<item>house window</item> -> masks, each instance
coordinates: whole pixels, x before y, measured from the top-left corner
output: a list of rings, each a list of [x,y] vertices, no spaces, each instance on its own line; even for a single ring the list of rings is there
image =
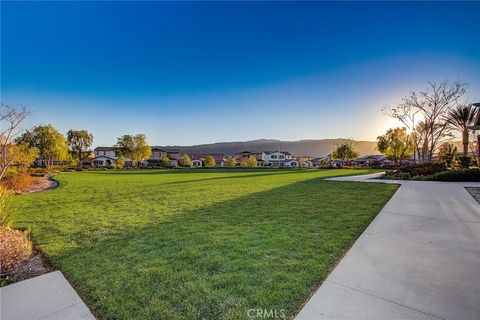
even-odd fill
[[[283,155],[279,155],[279,159],[284,159],[286,157]]]
[[[271,159],[277,159],[277,155],[271,155]]]

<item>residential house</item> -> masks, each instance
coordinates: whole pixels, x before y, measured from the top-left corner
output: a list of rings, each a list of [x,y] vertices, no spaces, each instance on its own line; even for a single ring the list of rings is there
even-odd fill
[[[331,167],[336,167],[341,166],[341,165],[340,161],[336,160],[333,159],[331,154],[328,155],[323,157],[314,158],[310,160],[305,161],[304,166],[305,167],[310,168]]]
[[[177,167],[179,166],[180,156],[180,149],[176,148],[168,148],[157,146],[153,146],[151,147],[152,153],[150,157],[147,161],[148,165],[163,165],[163,160],[166,156],[169,159],[168,164],[169,167]]]
[[[33,162],[33,166],[36,167],[43,167],[47,166],[47,161],[42,159],[43,158],[39,158]],[[55,160],[51,160],[51,165],[56,166],[61,166],[68,165],[68,161]]]
[[[257,166],[263,167],[264,166],[287,167],[299,167],[299,162],[290,152],[282,151],[243,151],[235,154],[235,158],[238,164],[246,160],[251,156],[254,156],[257,161]]]
[[[329,162],[327,161],[327,157],[319,157],[315,158],[305,161],[303,167],[308,168],[318,168],[328,164],[327,163]]]
[[[305,162],[311,160],[315,158],[316,157],[308,156],[297,156],[296,159],[298,162],[300,167],[305,167]]]
[[[108,166],[114,164],[117,158],[116,154],[115,153],[115,149],[112,147],[98,147],[94,149],[94,153],[95,157],[91,160],[92,165],[95,166]]]
[[[263,151],[264,157],[264,161],[266,166],[289,167],[298,167],[299,163],[291,153],[286,151],[265,151],[264,153]]]
[[[197,168],[201,167],[205,167],[205,161],[208,155],[212,156],[215,159],[216,165],[214,166],[219,167],[224,167],[226,159],[226,155],[222,153],[213,153],[209,154],[193,154],[189,155],[190,158],[192,162],[192,167]]]
[[[394,162],[390,160],[384,155],[379,154],[381,155],[365,155],[356,159],[353,161],[355,165],[368,167],[375,166],[385,167],[394,165]]]
[[[264,162],[265,157],[265,153],[264,152],[252,151],[244,151],[237,153],[234,157],[238,164],[239,164],[243,161],[244,161],[248,160],[250,156],[254,156],[257,161],[257,166],[261,166],[259,167],[265,166],[265,160]]]

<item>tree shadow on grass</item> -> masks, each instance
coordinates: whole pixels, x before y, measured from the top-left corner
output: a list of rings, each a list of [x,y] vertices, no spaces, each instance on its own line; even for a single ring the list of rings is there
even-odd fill
[[[269,172],[267,171],[250,173],[241,175],[229,175],[217,177],[212,177],[196,179],[184,180],[180,180],[167,183],[168,184],[177,184],[190,183],[202,181],[209,181],[231,179],[242,179],[255,178],[271,176],[291,174],[305,173],[309,171],[295,171],[281,171]]]
[[[78,248],[65,250],[50,258],[66,275],[100,319],[246,319],[248,309],[286,310],[287,315],[294,315],[316,287],[323,281],[329,271],[380,210],[397,188],[393,185],[323,181],[317,178],[303,181],[211,205],[197,210],[186,211],[118,232],[100,236],[85,230],[71,235],[65,242],[75,240]]]
[[[200,179],[181,180],[167,183],[168,184],[179,184],[195,182],[204,181],[222,180],[236,178],[244,179],[247,178],[254,178],[287,174],[291,174],[312,173],[312,171],[322,172],[317,169],[312,170],[291,170],[287,171],[283,170],[272,172],[264,171],[260,173],[231,176],[212,177]],[[340,169],[330,169],[326,172],[333,173],[333,174],[317,178],[318,179],[325,179],[334,177],[339,176],[345,177],[349,176],[366,174],[371,173],[369,170],[357,170],[346,174]]]
[[[181,174],[204,173],[247,173],[270,172],[307,172],[313,169],[290,168],[286,168],[282,169],[278,168],[230,168],[232,169],[224,168],[182,168],[180,169],[132,169],[110,170],[87,171],[83,171],[80,173],[99,174],[113,175],[132,174]]]
[[[290,174],[302,174],[315,172],[325,172],[318,169],[204,169],[196,170],[198,169],[165,170],[159,170],[154,169],[150,170],[142,170],[130,171],[126,170],[122,171],[111,171],[91,172],[98,174],[118,175],[131,174],[154,174],[158,175],[173,174],[187,174],[198,173],[213,174],[211,173],[220,174],[243,173],[240,175],[230,175],[184,180],[168,182],[166,184],[174,185],[188,183],[203,181],[211,181],[220,180],[252,178]],[[348,176],[368,173],[370,172],[364,170],[352,171],[351,173],[347,174],[342,173],[342,169],[331,169],[327,171],[334,174],[326,176],[322,178],[329,178],[337,176]]]

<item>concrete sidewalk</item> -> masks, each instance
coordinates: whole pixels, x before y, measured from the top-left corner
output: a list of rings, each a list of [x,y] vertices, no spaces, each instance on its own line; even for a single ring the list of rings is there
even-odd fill
[[[395,183],[402,184],[398,190],[296,317],[297,320],[326,319],[377,319],[381,320],[406,319],[480,319],[480,205],[469,195],[463,186],[476,186],[480,187],[480,183],[464,183],[370,180],[374,175],[334,178],[329,180]]]
[[[93,320],[95,319],[91,312],[68,282],[60,271],[56,271],[47,274],[0,288],[0,320]]]

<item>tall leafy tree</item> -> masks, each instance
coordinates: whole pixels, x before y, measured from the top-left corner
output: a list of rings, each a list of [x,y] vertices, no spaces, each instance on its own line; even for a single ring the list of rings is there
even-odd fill
[[[249,167],[256,167],[257,165],[257,161],[255,156],[251,155],[250,155],[248,159],[246,161],[246,166]]]
[[[207,155],[207,157],[205,159],[204,164],[205,162],[205,167],[214,167],[216,166],[216,162],[213,156],[211,155]]]
[[[163,168],[167,168],[169,167],[169,163],[170,159],[166,156],[165,155],[162,159],[162,166]]]
[[[115,146],[114,147],[115,152],[118,157],[122,157],[127,159],[132,160],[133,156],[133,151],[135,147],[135,145],[134,140],[132,135],[124,135],[122,136],[117,138],[117,142]]]
[[[446,116],[446,119],[452,129],[462,133],[463,155],[468,156],[469,136],[469,129],[468,127],[473,125],[477,115],[477,110],[471,104],[467,105],[459,106],[453,109],[449,110]]]
[[[124,168],[125,164],[125,159],[122,157],[120,157],[116,159],[115,164],[116,168],[119,169]]]
[[[358,157],[359,153],[355,151],[354,147],[355,145],[355,141],[351,139],[339,139],[335,144],[335,149],[332,153],[332,158],[338,160],[345,161],[349,161],[354,159]]]
[[[180,160],[180,165],[183,167],[190,167],[192,163],[190,158],[187,153],[186,155],[185,153],[185,156],[184,154]]]
[[[401,159],[405,159],[411,156],[414,150],[414,139],[413,135],[409,135],[405,127],[401,128],[395,128],[387,130],[386,134],[381,136],[377,137],[377,142],[378,150],[382,153],[389,159],[393,161],[397,165]]]
[[[30,145],[26,142],[18,142],[20,143],[11,144],[9,152],[11,158],[13,162],[13,164],[17,166],[20,172],[26,172],[29,167],[33,164],[38,157],[39,153],[38,149],[34,147],[30,147]]]
[[[86,130],[69,130],[67,133],[67,141],[72,157],[76,158],[79,166],[82,166],[83,160],[88,154],[89,149],[93,142],[93,135]]]
[[[228,158],[227,156],[226,162],[226,166],[229,167],[235,167],[237,165],[237,161],[231,156],[229,156]]]
[[[148,144],[146,140],[146,135],[142,134],[137,134],[135,135],[124,135],[121,137],[117,138],[117,143],[114,147],[117,155],[131,160],[135,163],[139,164],[140,162],[145,160],[149,158],[152,153],[151,148]]]
[[[30,139],[30,145],[38,149],[38,154],[43,161],[46,168],[50,170],[53,168],[54,162],[55,160],[60,161],[65,161],[69,159],[69,155],[67,142],[64,136],[50,124],[33,127],[32,132],[29,132],[24,136],[25,140]]]

